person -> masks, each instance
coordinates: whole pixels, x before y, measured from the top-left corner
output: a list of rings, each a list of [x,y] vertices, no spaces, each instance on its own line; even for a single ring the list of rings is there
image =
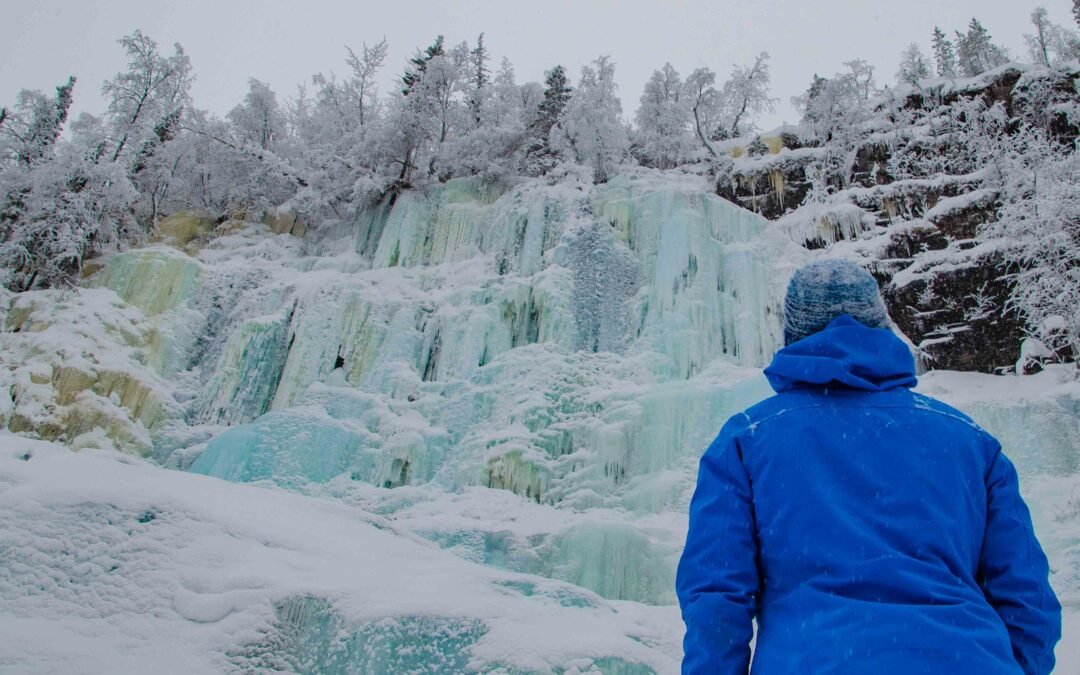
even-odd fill
[[[784,307],[784,346],[764,372],[776,395],[729,419],[700,461],[686,544],[677,571],[676,589],[686,627],[683,673],[748,673],[754,618],[758,622],[752,669],[755,675],[790,674],[1046,674],[1054,668],[1054,645],[1061,636],[1061,608],[1048,582],[1048,563],[1033,532],[1030,515],[1018,489],[1017,473],[997,441],[963,413],[910,389],[917,383],[909,347],[889,330],[886,311],[873,276],[854,263],[828,259],[803,266],[790,280]]]

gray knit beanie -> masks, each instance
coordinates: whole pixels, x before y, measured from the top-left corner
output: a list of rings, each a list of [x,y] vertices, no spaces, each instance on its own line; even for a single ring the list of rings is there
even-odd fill
[[[838,259],[825,259],[810,263],[795,272],[788,286],[784,307],[784,331],[785,345],[789,345],[822,330],[834,319],[843,314],[849,315],[860,323],[873,328],[885,328],[891,325],[876,281],[867,271],[855,263]]]

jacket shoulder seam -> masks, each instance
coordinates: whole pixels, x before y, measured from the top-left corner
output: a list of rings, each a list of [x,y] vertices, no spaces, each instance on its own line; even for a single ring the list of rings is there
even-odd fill
[[[851,407],[860,407],[882,409],[915,409],[935,414],[955,420],[980,433],[986,434],[988,433],[973,421],[963,416],[927,406],[914,406],[887,404],[881,405],[859,404]],[[748,426],[744,431],[753,429],[757,426],[788,414],[803,410],[826,407],[825,403],[816,402],[816,403],[805,404],[770,413],[764,417],[756,420],[746,413],[741,413],[747,418]]]

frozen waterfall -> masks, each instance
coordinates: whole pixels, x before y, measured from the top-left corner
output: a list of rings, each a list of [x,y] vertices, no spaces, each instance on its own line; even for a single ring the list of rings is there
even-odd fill
[[[763,219],[713,195],[703,179],[638,170],[601,185],[531,181],[498,189],[471,179],[456,180],[344,221],[309,228],[305,240],[248,225],[214,239],[193,257],[162,245],[115,255],[91,278],[78,303],[55,293],[26,294],[3,319],[27,365],[13,374],[12,420],[76,420],[89,434],[71,445],[92,447],[102,432],[117,447],[172,467],[242,483],[261,482],[303,495],[371,517],[372,538],[386,531],[484,569],[483,597],[512,596],[513,607],[539,603],[561,617],[608,611],[621,615],[617,636],[592,651],[587,645],[558,662],[516,663],[510,653],[487,654],[499,632],[482,612],[425,612],[417,605],[382,615],[353,611],[330,589],[296,585],[260,605],[261,634],[226,649],[232,664],[330,673],[385,669],[517,672],[667,672],[677,663],[679,630],[673,584],[698,457],[728,416],[770,394],[760,370],[781,342],[779,307],[789,273],[812,256]],[[1024,379],[932,372],[921,389],[960,406],[999,438],[1017,463],[1067,611],[1080,612],[1080,514],[1073,488],[1080,463],[1080,394],[1059,370]],[[79,325],[84,358],[76,358],[47,339],[62,325]],[[636,640],[650,622],[673,623],[669,630]],[[130,517],[139,525],[150,507],[133,501]],[[117,516],[71,511],[72,521]],[[196,508],[175,496],[177,514]],[[1080,655],[1062,654],[1062,664],[1080,664]],[[263,531],[253,519],[242,531]]]

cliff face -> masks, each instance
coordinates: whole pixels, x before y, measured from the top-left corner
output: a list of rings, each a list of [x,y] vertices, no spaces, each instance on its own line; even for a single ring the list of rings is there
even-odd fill
[[[966,81],[936,80],[919,89],[898,90],[870,103],[848,126],[835,127],[827,135],[793,127],[757,139],[746,148],[737,148],[717,183],[717,195],[765,216],[807,249],[831,248],[833,254],[855,258],[877,276],[894,322],[918,347],[930,367],[991,373],[1008,371],[1016,365],[1025,328],[1021,317],[1008,306],[1012,286],[1000,243],[981,236],[983,225],[996,221],[1002,198],[985,169],[974,166],[971,130],[966,128],[974,102],[986,109],[999,105],[1008,121],[998,133],[1004,140],[1016,131],[1021,121],[1045,129],[1061,143],[1072,146],[1079,132],[1073,112],[1079,100],[1076,67],[1042,71],[1011,65]]]

